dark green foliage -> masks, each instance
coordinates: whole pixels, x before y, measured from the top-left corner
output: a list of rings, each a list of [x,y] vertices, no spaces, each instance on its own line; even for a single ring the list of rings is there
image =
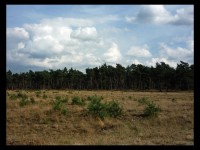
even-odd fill
[[[151,102],[148,103],[144,110],[144,114],[150,117],[155,116],[157,116],[158,112],[162,111],[161,110],[158,105],[157,107],[156,104],[151,101]]]
[[[132,99],[132,96],[128,96],[129,99]]]
[[[106,104],[101,103],[101,99],[96,97],[97,98],[93,98],[89,104],[87,108],[89,113],[90,113],[95,116],[102,118],[105,118],[108,114],[106,110]]]
[[[22,107],[28,104],[29,104],[30,101],[26,98],[25,97],[21,97],[19,103],[20,106]]]
[[[29,97],[27,95],[20,92],[17,94],[17,98],[22,98],[27,99]]]
[[[153,101],[150,101],[146,98],[144,97],[138,100],[138,101],[140,104],[145,105],[144,112],[145,115],[149,117],[157,116],[158,112],[162,111],[161,110],[160,107],[156,105]]]
[[[19,73],[13,74],[9,69],[6,73],[6,81],[7,89],[41,89],[42,86],[45,89],[69,89],[69,93],[72,94],[72,90],[81,90],[85,89],[90,90],[96,89],[107,90],[122,90],[126,91],[131,90],[144,90],[155,89],[160,91],[177,90],[194,90],[194,64],[189,65],[187,62],[180,61],[175,68],[174,68],[163,62],[157,62],[155,67],[151,67],[140,64],[132,64],[125,67],[119,64],[114,67],[105,63],[98,67],[92,68],[86,68],[86,73],[83,73],[78,70],[72,68],[68,69],[67,68],[54,70],[50,69],[49,71],[36,71],[34,72],[30,70],[29,72],[17,74]],[[35,96],[40,97],[40,92]],[[58,93],[58,91],[54,91],[53,93]],[[114,93],[110,93],[111,95]]]
[[[10,97],[11,100],[16,100],[18,98],[16,94],[11,94]]]
[[[35,103],[35,99],[32,97],[31,96],[30,101],[33,105]]]
[[[90,101],[94,99],[98,99],[102,100],[103,98],[103,96],[98,97],[97,95],[92,95],[94,96],[89,96],[88,95],[87,100]]]
[[[106,109],[109,115],[109,116],[114,117],[120,116],[122,113],[122,109],[123,111],[122,107],[120,107],[119,103],[113,100],[114,101],[110,101],[107,105],[106,103]]]
[[[60,100],[56,100],[53,104],[53,109],[56,110],[61,110],[62,105],[62,101]]]
[[[43,99],[46,99],[47,97],[47,95],[45,94],[43,94]]]
[[[137,101],[141,104],[147,104],[148,102],[147,98],[145,97],[142,98]]]
[[[66,115],[67,114],[67,110],[68,109],[64,108],[61,110],[61,114]]]
[[[102,118],[104,118],[108,116],[112,117],[116,117],[122,114],[122,107],[120,107],[118,102],[112,101],[111,101],[108,103],[102,103],[101,100],[102,97],[93,96],[90,103],[89,104],[87,108],[89,113],[90,113],[95,116]]]
[[[35,91],[36,97],[40,97],[41,91],[37,91],[36,92]]]
[[[65,109],[63,104],[69,100],[67,98],[63,98],[63,100],[60,96],[56,96],[56,98],[55,103],[54,101],[52,106],[54,111],[55,110],[59,110],[62,115],[66,115],[67,113],[67,109],[66,107]]]
[[[79,97],[78,96],[74,96],[72,99],[72,104],[75,105],[85,105],[85,101]]]
[[[67,103],[69,99],[67,96],[63,98],[62,101],[63,103]]]

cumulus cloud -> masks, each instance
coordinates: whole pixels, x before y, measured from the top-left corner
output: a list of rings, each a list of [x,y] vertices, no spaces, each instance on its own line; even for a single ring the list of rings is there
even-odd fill
[[[122,56],[121,55],[120,51],[117,44],[116,43],[112,43],[111,47],[104,53],[104,56],[106,60],[106,62],[112,62],[110,63],[115,62],[119,62],[120,61]]]
[[[164,43],[160,43],[159,51],[159,55],[158,57],[154,57],[149,60],[145,61],[146,65],[150,66],[154,66],[155,67],[156,62],[164,62],[168,64],[173,67],[176,67],[178,62],[183,61],[190,63],[188,64],[193,64],[194,58],[194,47],[193,32],[192,35],[186,38],[187,37],[181,38],[185,40],[186,47],[179,47],[181,46],[174,47],[167,45],[169,44]]]
[[[157,57],[155,58],[151,58],[151,59],[146,61],[145,64],[145,65],[150,66],[156,67],[156,63],[159,62],[157,63],[164,62],[172,67],[176,68],[174,67],[176,67],[178,62],[176,61],[166,59],[168,58],[161,57]]]
[[[140,46],[132,46],[130,50],[126,53],[128,56],[141,57],[151,57],[152,56],[149,50],[148,45],[144,44],[146,45]]]
[[[179,61],[182,60],[184,61],[191,62],[192,59],[193,61],[193,49],[189,49],[180,47],[173,48],[168,46],[167,44],[161,43],[160,46],[161,52],[161,56],[162,56],[169,59],[170,60],[175,60]]]
[[[29,33],[23,28],[16,27],[14,28],[7,28],[7,38],[12,38],[20,40],[25,40],[29,38]]]
[[[189,7],[178,9],[176,10],[176,14],[173,15],[171,12],[166,9],[164,5],[144,5],[139,11],[137,15],[132,17],[133,16],[127,16],[126,15],[125,20],[130,23],[131,22],[149,23],[156,24],[166,24],[183,25],[192,25],[194,21],[193,13],[194,13],[193,7]]]
[[[71,23],[66,24],[65,20],[60,19],[59,26],[54,24],[55,19],[50,20],[48,19],[36,24],[26,24],[21,27],[11,28],[7,28],[7,61],[10,64],[18,64],[22,66],[33,66],[47,68],[60,68],[64,67],[68,65],[73,66],[77,65],[78,66],[84,65],[96,66],[102,64],[102,59],[97,56],[98,50],[105,48],[103,39],[99,37],[96,28],[92,26],[70,27]],[[85,25],[90,24],[90,21],[76,20],[76,18],[74,23],[73,21],[73,25],[79,25],[79,23],[85,23]],[[119,55],[116,51],[114,46],[114,53],[115,51],[114,60],[118,60]],[[106,55],[111,58],[110,54]]]
[[[18,43],[18,47],[17,45],[18,49],[23,49],[25,46],[23,42]]]
[[[78,29],[73,31],[70,36],[72,38],[73,38],[85,41],[96,40],[97,40],[97,32],[95,27],[87,27],[83,28],[78,28]]]

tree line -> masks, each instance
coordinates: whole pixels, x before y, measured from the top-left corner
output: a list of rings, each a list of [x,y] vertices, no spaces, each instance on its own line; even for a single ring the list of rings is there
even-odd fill
[[[63,89],[89,90],[146,90],[153,89],[161,91],[166,90],[194,90],[194,64],[190,65],[186,62],[180,61],[180,63],[174,68],[163,62],[157,63],[155,67],[150,67],[139,64],[138,65],[132,64],[130,66],[124,67],[122,65],[118,64],[114,67],[105,63],[99,67],[91,68],[86,68],[86,72],[85,74],[78,70],[72,68],[67,70],[66,66],[62,71],[61,69],[53,70],[52,69],[41,71],[35,71],[29,70],[29,72],[17,73],[12,73],[9,69],[6,73],[6,83],[7,89]]]

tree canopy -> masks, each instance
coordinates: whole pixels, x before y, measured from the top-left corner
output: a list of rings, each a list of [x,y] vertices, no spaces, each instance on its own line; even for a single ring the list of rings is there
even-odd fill
[[[122,65],[118,64],[114,67],[110,65],[104,64],[98,67],[92,68],[86,68],[86,72],[85,74],[78,70],[72,68],[68,69],[65,67],[62,71],[61,69],[53,70],[35,71],[29,70],[29,72],[17,73],[13,74],[11,70],[6,71],[6,77],[7,89],[72,89],[87,90],[91,89],[100,90],[126,90],[143,90],[154,89],[162,91],[165,90],[193,90],[194,86],[194,64],[190,65],[186,62],[180,61],[176,68],[171,67],[167,64],[163,62],[157,63],[155,67],[150,67],[139,64],[138,65],[132,64],[130,66],[124,67]]]

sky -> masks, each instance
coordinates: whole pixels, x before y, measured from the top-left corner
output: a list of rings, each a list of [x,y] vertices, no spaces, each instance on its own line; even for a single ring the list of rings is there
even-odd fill
[[[147,66],[151,66],[155,67],[156,62],[164,62],[175,68],[180,61],[184,61],[190,64],[194,63],[194,5],[6,5],[6,68],[14,73],[27,72],[30,70],[35,71],[63,69],[65,67],[69,69],[71,68],[79,70],[85,73],[86,68],[91,68],[98,67],[105,63],[114,66],[119,63],[125,67],[132,64],[141,64]]]

